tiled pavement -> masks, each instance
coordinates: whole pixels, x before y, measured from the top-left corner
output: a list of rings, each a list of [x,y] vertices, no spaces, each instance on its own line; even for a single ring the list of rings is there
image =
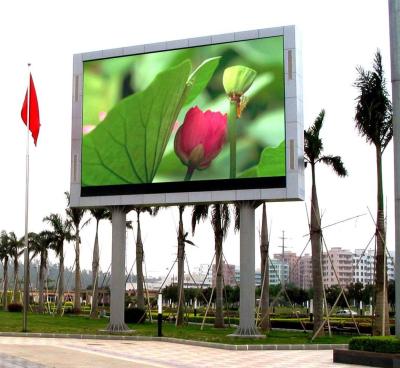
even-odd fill
[[[332,350],[264,351],[233,351],[155,341],[135,341],[68,339],[44,338],[0,337],[0,368],[17,368],[21,367],[34,368],[54,367],[61,368],[74,367],[87,368],[91,367],[102,368],[136,368],[169,368],[173,367],[188,368],[264,367],[310,368],[319,367],[356,368],[361,366],[332,363]]]

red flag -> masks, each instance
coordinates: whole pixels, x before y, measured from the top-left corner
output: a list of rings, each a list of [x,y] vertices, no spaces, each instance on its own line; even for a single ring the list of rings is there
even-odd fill
[[[29,130],[31,131],[34,142],[36,146],[40,128],[40,124],[39,109],[37,97],[32,77],[30,73],[30,86],[26,94],[21,112],[21,116],[23,121],[27,126],[28,120],[27,116],[28,114],[28,91],[30,92],[29,105]]]

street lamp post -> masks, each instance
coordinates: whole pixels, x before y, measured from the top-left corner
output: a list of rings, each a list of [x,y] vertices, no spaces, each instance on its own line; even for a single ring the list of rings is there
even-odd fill
[[[393,139],[394,161],[395,214],[395,312],[395,326],[396,336],[400,338],[400,249],[400,168],[398,167],[400,163],[400,75],[400,0],[389,0],[389,16],[390,38],[391,70],[392,92],[393,124]]]

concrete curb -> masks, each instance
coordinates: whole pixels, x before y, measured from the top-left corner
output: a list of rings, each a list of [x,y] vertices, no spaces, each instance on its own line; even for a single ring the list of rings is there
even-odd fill
[[[82,339],[105,340],[117,340],[140,341],[157,341],[204,347],[219,349],[244,351],[259,350],[322,350],[345,349],[349,348],[347,344],[283,344],[277,345],[271,344],[237,345],[198,341],[181,339],[166,337],[134,336],[108,335],[73,334],[47,333],[33,333],[11,332],[0,332],[0,337],[23,337],[46,338],[59,338]]]

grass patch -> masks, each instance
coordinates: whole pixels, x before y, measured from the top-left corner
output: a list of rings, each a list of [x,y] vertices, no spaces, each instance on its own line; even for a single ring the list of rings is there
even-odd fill
[[[311,342],[311,334],[300,331],[287,331],[273,330],[264,339],[234,338],[226,336],[234,332],[236,328],[232,328],[217,329],[211,326],[204,326],[203,330],[200,329],[200,325],[188,325],[181,327],[177,327],[172,323],[163,322],[163,336],[184,339],[229,344],[321,344],[325,343],[330,344],[346,344],[350,341],[350,336],[333,335],[333,337],[328,337],[318,338]],[[98,331],[106,328],[109,320],[104,318],[96,320],[92,320],[85,316],[69,315],[64,315],[63,317],[48,315],[43,315],[28,313],[28,331],[35,333],[54,333],[77,334],[106,334]],[[0,310],[0,332],[22,332],[22,313],[11,313]],[[132,335],[143,336],[157,336],[157,324],[147,322],[143,324],[128,324],[128,326],[136,332]]]

